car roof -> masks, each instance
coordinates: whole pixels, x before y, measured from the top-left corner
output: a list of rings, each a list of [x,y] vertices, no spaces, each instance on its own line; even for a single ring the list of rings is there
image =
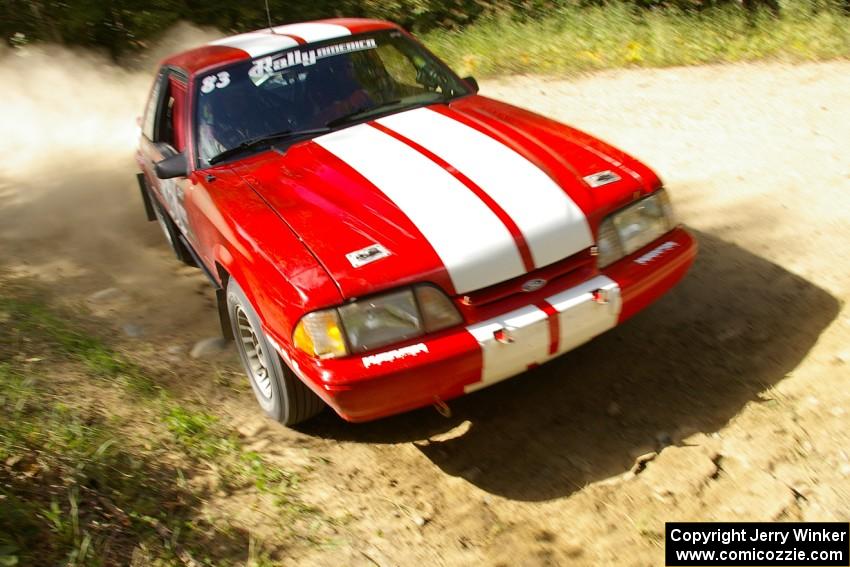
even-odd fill
[[[336,18],[277,26],[222,38],[202,46],[173,55],[165,59],[161,64],[180,69],[187,74],[191,75],[212,67],[260,57],[266,54],[289,48],[371,31],[390,29],[400,29],[395,23],[381,20],[353,18]]]

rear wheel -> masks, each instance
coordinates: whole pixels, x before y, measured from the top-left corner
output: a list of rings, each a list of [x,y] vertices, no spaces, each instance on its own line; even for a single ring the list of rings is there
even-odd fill
[[[304,421],[319,413],[324,407],[324,403],[285,364],[266,338],[255,310],[238,284],[231,277],[227,286],[227,308],[238,350],[258,403],[268,416],[286,425],[293,425]]]
[[[172,224],[167,220],[158,203],[153,208],[158,223],[168,242],[173,250],[175,247],[175,237],[172,233]]]
[[[168,214],[157,200],[153,198],[153,207],[156,218],[171,248],[179,260],[188,265],[194,267],[198,267],[194,259],[179,237],[179,230]]]

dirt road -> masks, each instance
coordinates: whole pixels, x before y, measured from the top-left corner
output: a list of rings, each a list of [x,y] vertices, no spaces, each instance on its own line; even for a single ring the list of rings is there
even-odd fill
[[[249,446],[288,466],[303,467],[302,497],[339,521],[320,528],[333,544],[271,550],[272,556],[304,564],[389,565],[662,565],[665,520],[847,519],[850,515],[850,289],[850,62],[787,66],[775,64],[610,72],[572,81],[521,77],[483,83],[482,93],[542,112],[602,137],[653,165],[667,182],[681,220],[697,233],[702,251],[691,274],[676,290],[626,325],[539,369],[451,404],[454,415],[448,420],[427,409],[369,424],[349,425],[328,412],[295,431],[261,418],[248,388],[222,388],[222,374],[239,379],[233,353],[214,361],[192,361],[186,354],[191,345],[218,330],[210,292],[199,273],[177,266],[155,225],[145,222],[133,178],[133,120],[146,87],[144,78],[105,69],[95,61],[76,71],[74,82],[61,82],[73,93],[108,83],[125,97],[108,96],[109,105],[74,94],[62,106],[26,91],[13,98],[2,119],[16,119],[20,133],[0,143],[0,260],[7,277],[49,288],[59,301],[102,321],[102,334],[138,359],[171,372],[173,390],[188,399],[199,400],[240,430]],[[248,492],[209,502],[210,514],[227,515],[260,539],[273,538],[261,505]],[[113,286],[120,291],[105,302],[86,301],[91,294]],[[25,68],[40,80],[56,79],[30,60]],[[25,67],[6,66],[4,85]],[[645,466],[632,469],[637,457],[649,454]]]

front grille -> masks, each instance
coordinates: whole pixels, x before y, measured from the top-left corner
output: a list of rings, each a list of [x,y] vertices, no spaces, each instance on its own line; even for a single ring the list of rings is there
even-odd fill
[[[595,259],[589,248],[574,255],[555,263],[498,284],[463,295],[456,300],[458,306],[468,321],[479,320],[492,309],[503,304],[527,304],[534,303],[565,287],[565,283],[573,284],[590,276],[595,268]],[[547,282],[542,288],[529,292],[523,291],[522,286],[530,280],[540,278]]]

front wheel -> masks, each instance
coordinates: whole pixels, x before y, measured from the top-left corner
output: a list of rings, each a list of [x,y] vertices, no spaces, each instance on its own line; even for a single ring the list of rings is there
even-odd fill
[[[227,306],[233,332],[239,354],[248,376],[257,401],[268,416],[286,425],[293,425],[304,421],[319,413],[324,407],[322,400],[299,379],[283,362],[265,336],[257,313],[235,280],[231,277],[227,286]]]

